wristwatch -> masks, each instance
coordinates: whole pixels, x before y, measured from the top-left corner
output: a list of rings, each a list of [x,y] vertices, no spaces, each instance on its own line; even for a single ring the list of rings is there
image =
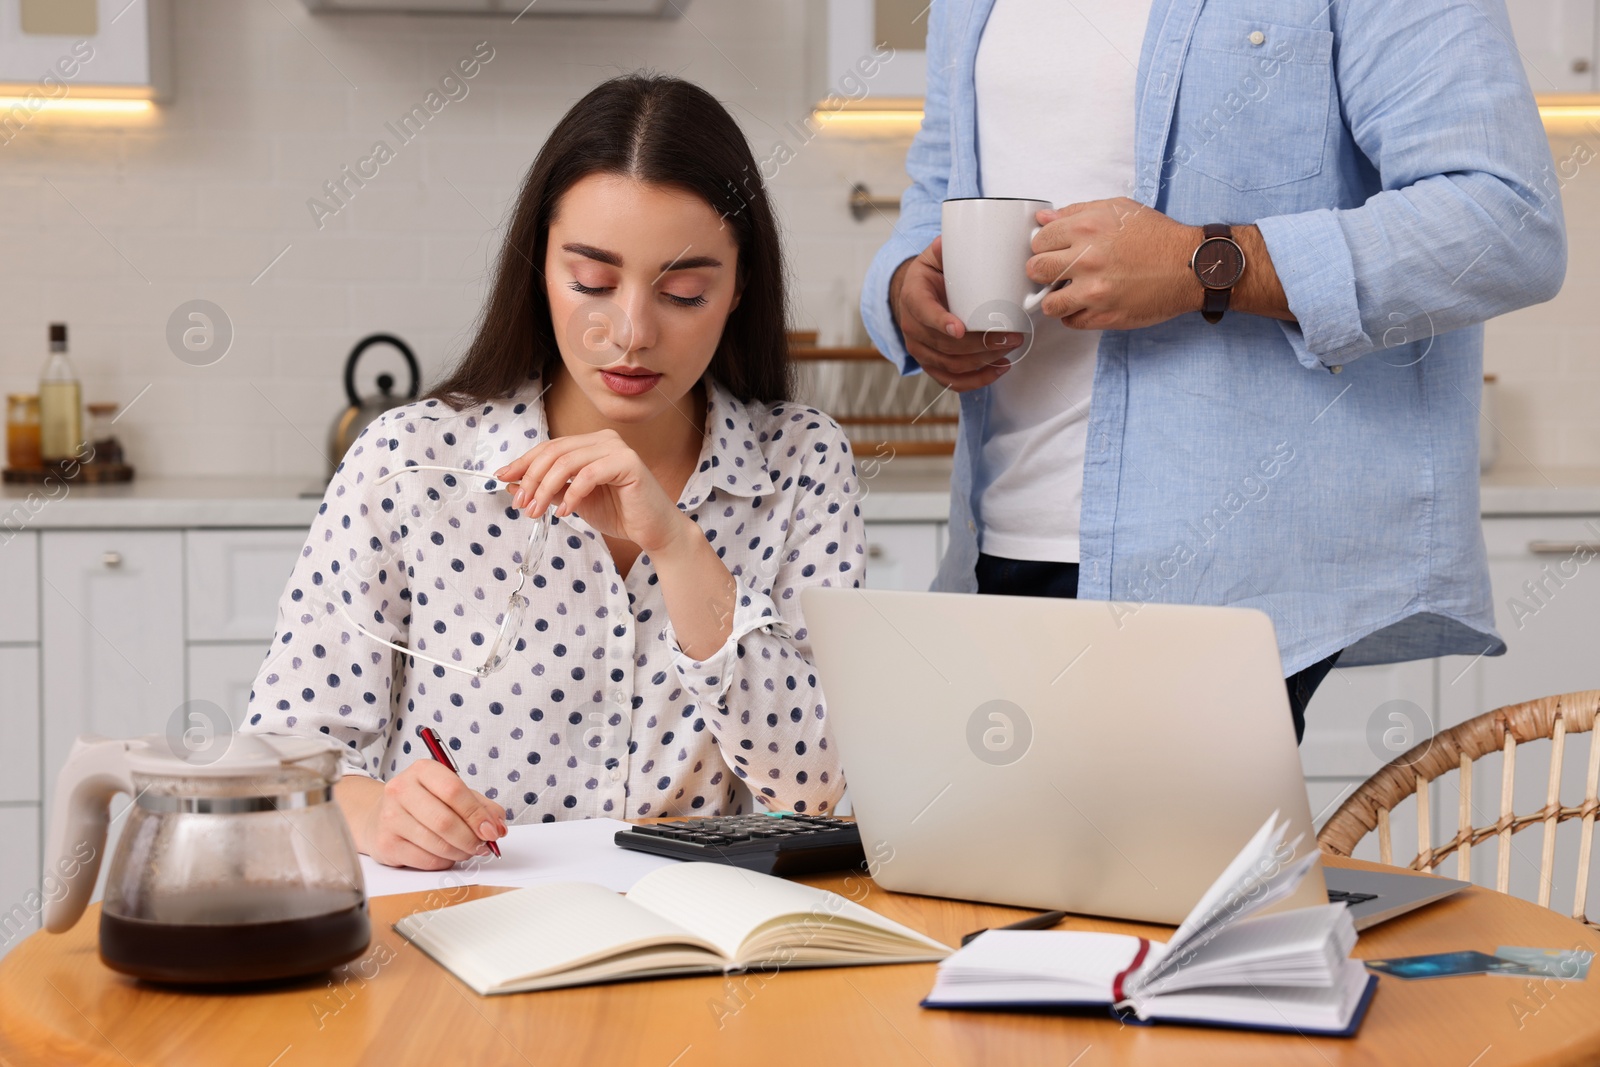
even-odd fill
[[[1232,288],[1243,275],[1246,265],[1245,258],[1241,248],[1231,237],[1231,227],[1226,224],[1208,224],[1203,227],[1204,238],[1192,255],[1191,267],[1205,290],[1201,312],[1205,320],[1213,324],[1219,322],[1229,305]]]

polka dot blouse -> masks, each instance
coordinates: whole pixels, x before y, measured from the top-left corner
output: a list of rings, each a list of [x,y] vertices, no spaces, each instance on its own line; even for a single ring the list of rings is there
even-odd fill
[[[508,400],[457,410],[435,400],[392,409],[363,431],[335,475],[280,602],[276,635],[250,694],[246,730],[324,733],[348,745],[346,771],[386,779],[427,754],[418,729],[434,727],[469,785],[503,806],[508,821],[733,813],[762,809],[822,812],[833,809],[844,788],[800,608],[803,587],[860,585],[865,557],[854,462],[847,439],[832,418],[800,404],[744,404],[708,377],[708,417],[700,461],[678,500],[739,582],[731,637],[709,660],[695,661],[680,651],[648,553],[622,578],[602,537],[577,515],[553,520],[541,560],[522,590],[530,599],[504,667],[480,678],[391,651],[350,624],[426,655],[472,668],[484,663],[515,588],[533,520],[508,506],[510,495],[491,480],[422,469],[374,484],[397,467],[437,465],[492,472],[549,436],[537,379]]]

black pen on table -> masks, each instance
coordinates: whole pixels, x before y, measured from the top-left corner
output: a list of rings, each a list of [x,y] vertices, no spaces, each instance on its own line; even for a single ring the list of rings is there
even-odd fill
[[[429,727],[420,727],[420,734],[434,760],[444,766],[459,777],[459,772],[435,732]],[[495,857],[500,857],[501,853],[495,841],[485,841],[488,847]]]
[[[1009,930],[1042,930],[1055,926],[1069,914],[1064,911],[1049,911],[1025,918],[1016,922],[992,929]],[[988,928],[971,932],[963,936],[961,943],[963,947],[983,933],[988,932]]]

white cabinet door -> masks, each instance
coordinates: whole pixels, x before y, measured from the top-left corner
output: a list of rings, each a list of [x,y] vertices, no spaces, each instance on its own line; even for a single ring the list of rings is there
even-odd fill
[[[24,938],[39,927],[39,918],[42,902],[36,892],[40,883],[39,808],[33,805],[0,807],[0,841],[5,843],[0,850],[0,956],[11,950]]]
[[[1517,49],[1521,55],[1529,83],[1535,93],[1591,92],[1595,89],[1595,42],[1596,0],[1506,0]]]
[[[231,723],[237,728],[243,721],[251,686],[269,648],[270,638],[264,638],[259,643],[190,645],[188,656],[188,682],[187,699],[191,701],[202,700],[214,703],[225,711]]]
[[[823,59],[822,70],[811,70],[813,104],[833,97],[848,99],[922,98],[926,93],[926,37],[928,20],[926,0],[827,0],[822,47],[811,49]]]
[[[39,685],[39,651],[36,645],[15,647],[0,647],[0,802],[37,802],[41,799],[39,769],[41,757]]]
[[[876,522],[867,526],[867,556],[865,583],[868,588],[923,591],[929,587],[936,572],[939,560],[939,523],[904,523]]]
[[[1439,661],[1441,726],[1451,726],[1498,707],[1538,697],[1600,687],[1600,521],[1583,517],[1506,518],[1484,520],[1497,627],[1509,647],[1503,657],[1450,657]],[[1515,811],[1526,814],[1544,806],[1551,743],[1538,741],[1518,747],[1514,786]],[[1536,898],[1543,830],[1537,826],[1515,835],[1510,853],[1510,888],[1514,896]],[[1499,813],[1503,760],[1493,753],[1475,763],[1470,817],[1478,826],[1493,824]],[[1576,874],[1578,824],[1570,821],[1559,828],[1552,904],[1563,912],[1571,906]],[[1566,744],[1561,779],[1562,804],[1581,803],[1590,735],[1573,735]],[[1473,879],[1494,886],[1498,863],[1497,844],[1491,841],[1472,849]],[[1436,805],[1444,838],[1455,831],[1460,798],[1454,775]],[[1600,908],[1600,885],[1592,885],[1588,909]],[[1452,857],[1441,872],[1453,876],[1457,865]]]
[[[1319,829],[1347,797],[1380,767],[1437,731],[1438,717],[1435,698],[1436,661],[1429,660],[1370,667],[1342,668],[1330,672],[1309,703],[1306,714],[1306,731],[1300,749],[1315,826]],[[1376,835],[1368,835],[1356,851],[1357,858],[1378,860]],[[1403,864],[1416,837],[1411,829],[1410,836],[1396,839],[1396,858]]]
[[[254,530],[198,530],[185,533],[189,640],[214,641],[270,640],[275,628],[278,602],[306,538],[305,531],[297,529],[262,529]]]
[[[1508,645],[1507,654],[1497,657],[1451,657],[1441,660],[1440,695],[1441,726],[1448,726],[1501,706],[1538,697],[1600,687],[1600,521],[1580,518],[1489,518],[1482,523],[1489,560],[1497,627]]]
[[[38,641],[38,607],[37,534],[30,532],[13,533],[0,525],[0,643],[29,643]]]
[[[1306,732],[1301,745],[1302,762],[1307,776],[1365,779],[1386,763],[1438,730],[1434,691],[1435,666],[1432,660],[1369,667],[1335,668],[1320,685],[1306,710]]]
[[[44,766],[47,806],[56,776],[76,735],[91,732],[117,738],[162,732],[184,700],[184,656],[182,535],[178,531],[50,531],[41,535],[43,647]]]

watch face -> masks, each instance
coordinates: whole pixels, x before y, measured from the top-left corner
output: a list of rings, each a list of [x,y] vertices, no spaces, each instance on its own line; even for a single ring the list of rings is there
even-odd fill
[[[1244,257],[1237,245],[1228,238],[1217,237],[1205,240],[1194,254],[1193,267],[1202,284],[1207,288],[1218,289],[1230,288],[1237,282],[1244,269]]]

